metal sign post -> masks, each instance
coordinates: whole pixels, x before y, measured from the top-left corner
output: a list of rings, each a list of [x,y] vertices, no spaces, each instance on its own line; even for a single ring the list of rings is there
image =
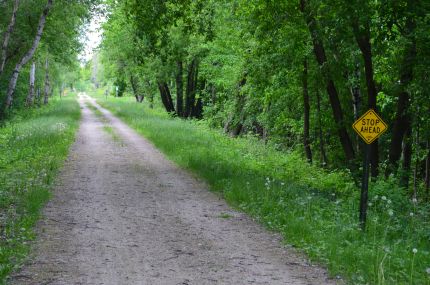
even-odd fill
[[[363,170],[362,184],[361,191],[360,199],[359,218],[360,226],[362,230],[365,230],[366,226],[367,213],[368,199],[368,188],[369,174],[370,154],[371,144],[366,144],[364,149]]]
[[[360,198],[359,219],[361,229],[364,231],[366,227],[367,212],[368,200],[368,190],[369,172],[369,168],[371,152],[371,147],[372,143],[384,133],[388,128],[384,121],[383,121],[373,109],[370,109],[353,124],[353,129],[356,131],[366,144],[364,148],[363,170],[363,174],[361,192]]]

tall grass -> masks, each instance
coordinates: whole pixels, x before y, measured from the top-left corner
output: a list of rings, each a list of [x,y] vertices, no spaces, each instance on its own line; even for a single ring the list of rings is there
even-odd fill
[[[69,147],[74,139],[74,135],[79,123],[80,113],[79,106],[71,95],[67,98],[51,100],[50,104],[39,109],[23,110],[16,114],[13,119],[0,129],[0,284],[5,284],[7,275],[22,263],[29,251],[28,241],[34,238],[33,226],[38,219],[41,208],[50,196],[49,189],[53,182],[58,171],[66,157]]]
[[[429,208],[424,205],[416,205],[409,200],[404,190],[397,187],[393,180],[379,181],[370,185],[369,219],[367,232],[361,233],[358,224],[358,212],[359,190],[355,187],[349,174],[341,171],[326,171],[314,166],[308,165],[300,155],[294,152],[282,153],[252,137],[234,139],[227,137],[218,131],[208,128],[204,122],[188,121],[170,117],[161,110],[151,110],[146,105],[138,104],[127,98],[98,98],[98,102],[111,111],[152,142],[171,159],[179,165],[192,171],[207,181],[213,190],[222,194],[231,205],[246,212],[256,218],[270,229],[280,232],[285,238],[286,242],[304,251],[310,259],[326,265],[332,276],[340,276],[352,284],[430,284],[430,241]]]

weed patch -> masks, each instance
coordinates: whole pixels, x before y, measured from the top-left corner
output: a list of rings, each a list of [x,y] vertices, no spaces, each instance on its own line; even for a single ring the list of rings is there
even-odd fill
[[[29,251],[28,242],[34,238],[33,226],[39,217],[41,208],[48,200],[50,196],[49,190],[59,169],[66,157],[79,123],[80,115],[79,105],[72,97],[60,99],[52,99],[49,105],[40,109],[24,110],[18,114],[0,130],[0,284],[4,284],[7,276],[22,263]]]
[[[113,141],[123,146],[123,142],[121,138],[114,130],[111,126],[105,126],[104,125],[103,130],[107,133],[112,137]]]

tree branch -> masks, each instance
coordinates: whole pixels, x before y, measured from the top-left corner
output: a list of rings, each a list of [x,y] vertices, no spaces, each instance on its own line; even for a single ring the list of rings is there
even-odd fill
[[[5,33],[4,36],[2,47],[1,57],[0,68],[0,77],[3,72],[5,67],[5,66],[7,58],[7,50],[10,39],[11,34],[13,31],[16,21],[16,16],[19,5],[19,0],[15,0],[12,15],[11,20]]]

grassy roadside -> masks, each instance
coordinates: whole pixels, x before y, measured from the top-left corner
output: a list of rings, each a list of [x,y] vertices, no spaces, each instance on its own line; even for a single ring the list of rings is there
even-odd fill
[[[402,202],[407,200],[393,181],[379,181],[371,185],[370,195],[368,231],[364,234],[360,232],[357,223],[359,193],[346,172],[328,172],[306,164],[300,156],[294,153],[282,153],[262,144],[254,138],[231,139],[217,131],[209,129],[202,123],[169,118],[162,110],[151,110],[145,105],[137,104],[128,98],[106,98],[98,97],[98,102],[150,140],[171,159],[181,166],[191,170],[207,181],[214,191],[220,192],[231,205],[244,211],[255,217],[269,228],[281,232],[287,242],[306,252],[310,259],[326,265],[333,277],[339,275],[352,284],[430,284],[430,228],[428,216],[428,207]]]
[[[40,210],[50,196],[49,190],[60,167],[65,159],[79,124],[80,112],[78,103],[70,96],[62,99],[52,99],[49,105],[39,109],[27,110],[17,114],[6,126],[0,129],[0,284],[5,284],[7,275],[17,268],[25,258],[29,251],[28,241],[34,238],[33,226],[38,219]]]

